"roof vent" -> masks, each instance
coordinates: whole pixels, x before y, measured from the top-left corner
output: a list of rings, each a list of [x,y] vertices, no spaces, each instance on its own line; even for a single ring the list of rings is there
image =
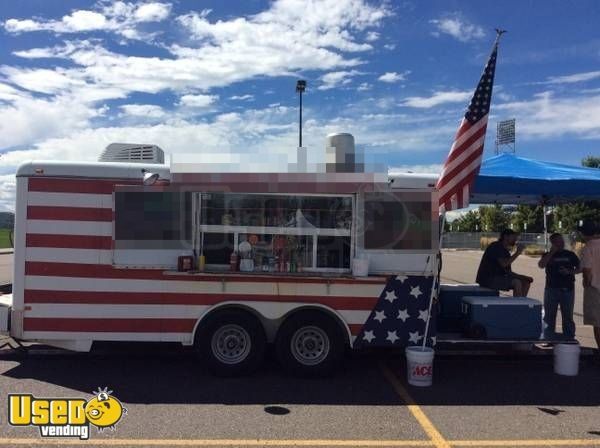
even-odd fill
[[[352,134],[346,133],[333,133],[326,136],[326,172],[343,173],[364,172],[364,158],[362,153],[356,153],[354,138]]]
[[[113,143],[108,145],[99,157],[99,161],[104,162],[123,162],[146,163],[164,164],[164,151],[159,147],[155,145],[143,144],[117,143]]]

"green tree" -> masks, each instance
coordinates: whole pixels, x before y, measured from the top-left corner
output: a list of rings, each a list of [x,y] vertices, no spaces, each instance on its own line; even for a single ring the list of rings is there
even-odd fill
[[[502,206],[495,204],[496,205],[484,206],[479,206],[479,213],[481,225],[480,229],[487,232],[499,232],[509,226],[510,220],[510,215]]]
[[[582,160],[582,166],[586,167],[595,168],[600,168],[600,156],[597,156],[589,155]]]
[[[591,201],[593,202],[566,204],[561,205],[554,208],[554,219],[551,227],[553,231],[567,232],[571,232],[577,229],[580,221],[589,221],[600,222],[600,201]]]
[[[553,231],[570,232],[575,231],[580,221],[591,221],[600,222],[600,201],[589,201],[584,203],[575,203],[559,205],[554,210],[554,219],[551,227]],[[591,155],[584,158],[581,162],[582,166],[593,168],[600,168],[600,156],[595,156]]]
[[[481,222],[478,210],[471,210],[454,220],[452,224],[453,231],[468,232],[474,232],[481,229]]]
[[[512,217],[512,223],[516,231],[524,231],[531,233],[543,232],[543,208],[540,206],[518,205],[516,210]]]
[[[14,214],[10,212],[0,212],[0,229],[5,228],[9,229],[13,229],[14,225]]]

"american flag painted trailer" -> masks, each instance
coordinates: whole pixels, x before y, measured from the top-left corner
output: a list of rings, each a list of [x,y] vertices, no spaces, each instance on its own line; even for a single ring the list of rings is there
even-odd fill
[[[268,344],[273,344],[283,366],[296,373],[321,374],[332,371],[347,348],[394,347],[435,342],[434,325],[428,335],[424,334],[434,278],[431,261],[438,253],[438,200],[434,185],[414,175],[390,177],[371,173],[208,173],[143,162],[55,162],[37,161],[24,163],[17,172],[13,294],[10,333],[16,340],[35,341],[76,351],[89,351],[94,341],[160,341],[194,345],[214,372],[227,375],[247,373],[259,365]],[[243,242],[252,246],[251,263],[230,270],[231,253],[239,251]],[[198,261],[200,253],[207,263],[202,270],[178,271],[178,257],[191,254]],[[368,275],[359,275],[352,269],[354,262],[368,260]]]

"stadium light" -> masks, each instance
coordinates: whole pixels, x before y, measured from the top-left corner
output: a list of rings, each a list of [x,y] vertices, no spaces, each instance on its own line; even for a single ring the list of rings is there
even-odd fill
[[[307,84],[305,80],[298,80],[296,86],[296,92],[299,93],[299,147],[302,147],[302,95],[304,92],[306,88],[306,84]]]

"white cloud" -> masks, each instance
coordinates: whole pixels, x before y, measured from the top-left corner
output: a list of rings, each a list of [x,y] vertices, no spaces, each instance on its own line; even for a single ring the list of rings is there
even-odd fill
[[[148,3],[140,5],[135,11],[134,14],[135,19],[140,22],[154,22],[161,21],[165,19],[169,16],[171,8],[171,4],[161,3]]]
[[[107,22],[106,17],[99,13],[92,11],[80,10],[78,11],[74,11],[71,15],[63,16],[61,25],[55,30],[59,32],[75,32],[90,31],[102,29],[106,26]]]
[[[336,72],[358,72],[352,68],[362,63],[361,54],[374,49],[370,43],[385,17],[391,14],[386,2],[374,4],[365,0],[324,0],[316,3],[297,0],[279,0],[269,3],[264,11],[255,15],[218,20],[210,18],[208,11],[188,14],[175,18],[186,38],[183,44],[161,43],[169,55],[129,55],[129,46],[107,46],[101,38],[80,39],[89,31],[105,31],[127,38],[147,38],[148,22],[164,20],[172,13],[170,3],[101,0],[92,7],[74,10],[60,18],[9,18],[1,24],[8,33],[45,32],[68,35],[72,39],[48,48],[24,48],[14,52],[16,56],[27,60],[27,66],[0,66],[0,141],[4,150],[1,175],[14,168],[26,158],[47,158],[61,160],[94,160],[107,144],[114,141],[152,141],[179,152],[204,147],[212,151],[243,148],[253,155],[246,158],[251,162],[260,154],[273,154],[278,164],[280,156],[295,152],[297,134],[296,110],[273,104],[264,110],[222,114],[199,119],[198,114],[208,110],[214,112],[219,97],[211,90],[259,77],[296,76],[299,71]],[[307,142],[321,148],[325,129],[337,130],[350,124],[306,120]],[[171,111],[152,104],[136,104],[138,98],[125,101],[133,93],[157,94],[167,91],[178,97]],[[365,140],[372,144],[400,140],[380,129]],[[103,103],[115,99],[124,105],[110,108]],[[39,58],[53,58],[52,62],[34,65]],[[0,178],[0,195],[4,194],[6,181]]]
[[[120,107],[125,115],[137,117],[154,118],[161,118],[165,116],[165,111],[161,107],[156,105],[142,104],[128,104],[120,106]]]
[[[469,91],[438,91],[427,97],[419,97],[417,96],[405,98],[400,105],[416,108],[430,108],[447,103],[457,103],[469,101],[473,93]]]
[[[368,42],[373,42],[379,39],[381,34],[375,31],[369,31],[364,39]]]
[[[71,129],[67,134],[36,136],[25,149],[7,151],[2,158],[4,170],[14,170],[24,159],[85,160],[96,160],[103,148],[111,142],[120,141],[148,142],[158,144],[168,153],[235,154],[248,170],[267,167],[272,170],[285,170],[289,161],[294,161],[297,143],[297,109],[273,104],[267,108],[256,110],[251,109],[238,113],[225,113],[195,122],[176,115],[162,118],[163,122],[131,125],[120,122],[119,126],[106,125],[94,128],[86,125]],[[353,116],[330,119],[313,118],[306,120],[304,128],[305,143],[310,149],[310,162],[315,163],[324,160],[324,137],[331,132],[351,132],[356,136],[358,144],[367,148],[371,154],[385,154],[403,151],[428,151],[436,147],[445,147],[456,128],[456,123],[440,123],[440,118],[427,113],[422,115],[374,114],[362,115],[356,110]],[[8,199],[0,202],[0,207],[14,208],[14,197],[9,188]],[[318,117],[318,112],[306,108],[307,116]],[[5,189],[0,178],[0,193]]]
[[[350,71],[336,71],[327,73],[323,75],[320,79],[322,83],[318,88],[318,90],[328,90],[339,86],[348,84],[351,82],[351,78],[357,75],[362,73],[355,70]]]
[[[384,49],[389,50],[390,50],[390,51],[395,49],[396,48],[396,44],[384,44],[383,47]]]
[[[7,32],[12,33],[17,33],[33,31],[38,31],[40,26],[39,23],[30,19],[19,20],[17,19],[8,19],[3,25]]]
[[[219,96],[217,95],[210,95],[198,94],[196,95],[188,94],[181,97],[179,103],[180,106],[194,108],[202,108],[207,107],[211,105],[218,100]]]
[[[0,73],[8,78],[12,82],[20,87],[34,92],[38,92],[48,94],[52,94],[69,89],[75,86],[86,84],[82,81],[71,77],[64,70],[59,68],[55,70],[45,69],[17,69],[10,67],[1,67]]]
[[[0,102],[4,101],[9,102],[15,101],[24,96],[24,93],[13,87],[6,84],[0,83]]]
[[[16,177],[12,174],[6,174],[4,175],[0,175],[0,211],[7,210],[14,211],[14,202],[16,187]]]
[[[11,102],[4,104],[0,103],[0,135],[1,147],[6,148],[23,145],[30,145],[48,138],[67,135],[75,131],[89,127],[89,121],[93,118],[100,116],[103,112],[103,108],[94,108],[81,103],[77,98],[65,97],[60,97],[52,99],[34,98],[20,92],[16,93],[12,92],[13,97]]]
[[[382,82],[391,83],[393,83],[405,80],[407,75],[411,72],[407,71],[403,73],[391,72],[387,72],[380,76],[379,76],[378,80]]]
[[[7,104],[0,104],[0,114],[3,118],[0,135],[3,147],[32,144],[41,140],[68,135],[84,127],[93,126],[92,119],[102,116],[106,109],[96,103],[113,99],[123,99],[133,92],[154,94],[169,90],[181,95],[179,106],[183,108],[206,108],[218,98],[213,95],[191,95],[190,91],[209,92],[212,88],[225,86],[257,77],[288,75],[298,70],[328,70],[360,64],[360,59],[346,56],[372,47],[357,39],[371,29],[380,25],[389,12],[384,6],[372,6],[361,0],[328,0],[318,6],[302,7],[294,0],[281,0],[273,3],[262,13],[253,16],[210,22],[206,13],[183,16],[178,19],[197,39],[192,48],[173,45],[167,48],[172,54],[168,57],[131,56],[113,51],[105,49],[99,40],[73,40],[53,47],[24,49],[15,54],[32,61],[38,58],[56,58],[65,60],[64,68],[54,62],[54,69],[42,68],[2,67],[2,82],[14,89],[51,95],[38,100],[29,95],[16,95],[12,92]],[[118,2],[100,4],[96,12],[107,17],[106,27],[116,27],[115,23],[124,23],[126,29],[138,30],[130,27],[138,4]],[[83,15],[71,13],[67,19],[51,20],[36,19],[29,22],[18,21],[9,27],[12,32],[47,29],[57,32],[70,31],[77,26],[72,22]]]
[[[590,72],[586,72],[573,74],[569,75],[559,76],[553,76],[548,78],[543,84],[569,84],[589,81],[591,80],[600,79],[600,71],[592,71]]]
[[[250,101],[254,99],[254,95],[250,94],[245,94],[243,95],[234,95],[229,97],[230,100],[245,101]]]
[[[371,89],[372,87],[372,85],[366,82],[363,82],[358,86],[357,91],[367,91]]]
[[[82,41],[76,42],[67,41],[62,45],[44,48],[34,48],[26,50],[14,51],[12,54],[21,58],[28,59],[57,58],[66,58],[76,50],[79,48],[92,47],[92,43],[86,40]]]
[[[193,46],[172,45],[167,48],[173,55],[164,58],[156,57],[128,56],[107,50],[96,41],[69,42],[63,46],[19,51],[17,55],[31,59],[37,57],[52,57],[68,59],[72,66],[61,70],[65,75],[98,86],[107,91],[134,92],[156,93],[164,89],[181,90],[198,89],[207,90],[260,76],[288,76],[299,70],[329,70],[354,66],[361,63],[360,59],[346,54],[372,49],[369,44],[358,42],[356,36],[370,28],[377,27],[389,13],[383,6],[376,7],[359,0],[326,0],[318,6],[300,7],[296,0],[278,0],[263,12],[253,16],[209,22],[208,12],[187,14],[177,19],[196,40]],[[102,10],[112,17],[133,14],[129,4],[117,2]],[[18,86],[18,76],[12,74]]]
[[[495,110],[501,111],[508,116],[515,117],[517,124],[517,135],[527,138],[554,138],[559,136],[572,135],[582,138],[600,139],[600,94],[588,94],[579,96],[563,97],[555,97],[553,93],[549,91],[536,95],[533,99],[524,101],[516,101],[495,106]]]
[[[495,92],[495,97],[499,100],[506,102],[515,100],[515,96],[506,92],[498,91],[499,92]]]
[[[181,119],[166,123],[138,126],[101,127],[95,128],[83,127],[73,131],[67,136],[47,138],[39,138],[27,149],[14,150],[3,153],[3,167],[16,168],[24,159],[85,160],[95,160],[106,145],[115,141],[143,141],[157,144],[168,152],[185,153],[195,153],[200,148],[208,152],[230,152],[243,148],[249,159],[268,150],[274,155],[295,152],[294,142],[296,134],[295,111],[287,108],[278,107],[261,110],[249,110],[242,113],[227,113],[219,115],[209,121],[196,123]],[[122,109],[136,115],[148,110],[155,110],[153,105],[125,105]],[[287,142],[281,145],[282,138]]]
[[[443,164],[415,164],[413,165],[397,165],[389,168],[389,173],[392,174],[406,173],[409,172],[416,173],[439,174],[443,168]]]
[[[428,21],[435,26],[435,31],[431,33],[438,38],[442,34],[447,34],[462,42],[466,42],[483,38],[486,34],[481,26],[471,23],[465,19],[459,14],[457,13],[441,18]]]
[[[162,21],[168,17],[171,9],[171,4],[154,2],[150,3],[127,3],[120,1],[116,1],[111,4],[107,4],[98,10],[76,10],[58,20],[28,19],[23,20],[12,18],[5,21],[3,25],[7,32],[15,34],[37,31],[47,31],[59,34],[88,32],[93,31],[111,31],[129,39],[137,39],[148,38],[149,34],[141,33],[136,29],[137,23]]]
[[[379,25],[390,13],[384,5],[374,6],[362,0],[325,0],[318,2],[306,2],[299,0],[280,0],[273,3],[268,10],[252,16],[211,23],[208,18],[210,12],[192,13],[177,18],[181,24],[189,30],[196,39],[210,42],[228,53],[235,49],[238,54],[245,55],[252,64],[260,65],[275,58],[284,61],[305,61],[303,65],[289,64],[277,67],[279,72],[300,68],[309,69],[317,65],[325,69],[343,65],[356,65],[360,60],[345,60],[332,50],[351,52],[358,52],[372,49],[371,44],[358,42],[354,35],[354,31],[363,31]]]

